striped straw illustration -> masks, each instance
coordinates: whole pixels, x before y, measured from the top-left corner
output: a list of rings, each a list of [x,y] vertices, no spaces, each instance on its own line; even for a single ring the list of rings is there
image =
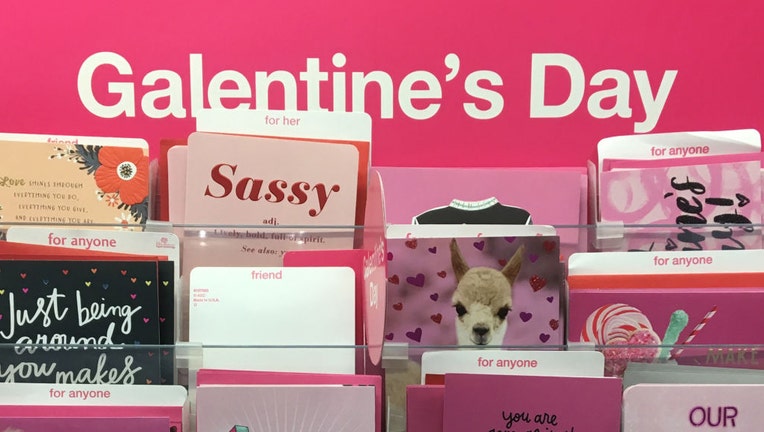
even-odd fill
[[[714,305],[705,315],[701,321],[695,326],[685,341],[680,345],[690,344],[694,339],[697,335],[705,326],[715,314],[717,311],[717,305]],[[674,359],[678,358],[681,354],[685,348],[679,348],[672,356],[671,358]]]

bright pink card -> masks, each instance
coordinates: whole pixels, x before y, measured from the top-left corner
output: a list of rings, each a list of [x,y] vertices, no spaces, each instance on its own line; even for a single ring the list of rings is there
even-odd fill
[[[406,387],[406,432],[443,432],[443,417],[444,389],[443,385],[415,385]]]
[[[443,432],[485,431],[536,431],[563,432],[586,431],[608,432],[620,430],[621,410],[621,380],[613,378],[583,378],[527,376],[506,376],[447,374],[445,378]]]
[[[724,227],[719,224],[760,224],[762,215],[761,202],[761,168],[758,157],[745,161],[733,160],[725,163],[723,157],[714,157],[711,163],[687,166],[683,160],[676,161],[677,165],[665,166],[666,161],[656,161],[656,166],[637,169],[618,169],[602,172],[599,203],[602,224],[619,223],[630,225],[683,225],[679,228],[663,227],[626,227],[621,250],[695,250],[748,249],[761,247],[761,233],[750,228],[737,226]]]

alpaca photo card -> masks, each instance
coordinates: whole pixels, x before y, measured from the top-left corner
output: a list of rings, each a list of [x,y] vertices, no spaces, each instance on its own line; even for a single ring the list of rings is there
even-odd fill
[[[507,236],[497,237],[470,237],[408,238],[388,239],[387,319],[385,337],[386,341],[422,345],[493,345],[533,345],[554,346],[564,343],[564,325],[560,298],[564,293],[564,271],[560,262],[559,238],[553,235]]]

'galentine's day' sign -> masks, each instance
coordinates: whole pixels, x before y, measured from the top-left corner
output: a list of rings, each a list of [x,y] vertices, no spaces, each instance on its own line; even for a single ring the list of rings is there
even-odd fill
[[[194,130],[196,116],[202,107],[355,111],[367,111],[373,119],[373,164],[380,166],[583,166],[598,140],[611,135],[707,129],[764,128],[762,99],[764,84],[758,77],[764,54],[757,45],[764,35],[764,6],[754,0],[727,3],[704,0],[691,3],[654,0],[625,4],[599,0],[587,0],[555,4],[486,0],[479,3],[427,0],[401,5],[395,2],[305,1],[268,3],[233,0],[214,5],[161,3],[140,0],[122,4],[77,1],[9,5],[0,18],[0,46],[6,67],[0,70],[0,131],[71,133],[140,137],[150,142],[155,157],[160,138],[186,136]]]

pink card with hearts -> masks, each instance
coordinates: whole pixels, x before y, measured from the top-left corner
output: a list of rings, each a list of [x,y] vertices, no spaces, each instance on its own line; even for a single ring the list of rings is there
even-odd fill
[[[530,345],[553,346],[563,343],[564,316],[561,312],[561,297],[564,292],[564,273],[559,258],[559,237],[552,235],[537,236],[485,237],[459,238],[452,241],[452,237],[388,239],[388,271],[385,337],[387,341],[423,346],[434,345]]]
[[[620,250],[709,250],[762,248],[761,231],[740,224],[760,224],[762,215],[760,154],[747,155],[731,155],[647,161],[605,160],[603,166],[610,169],[601,173],[600,217],[603,224],[615,222],[627,225],[652,225],[657,227],[625,227],[624,240],[620,245]]]

